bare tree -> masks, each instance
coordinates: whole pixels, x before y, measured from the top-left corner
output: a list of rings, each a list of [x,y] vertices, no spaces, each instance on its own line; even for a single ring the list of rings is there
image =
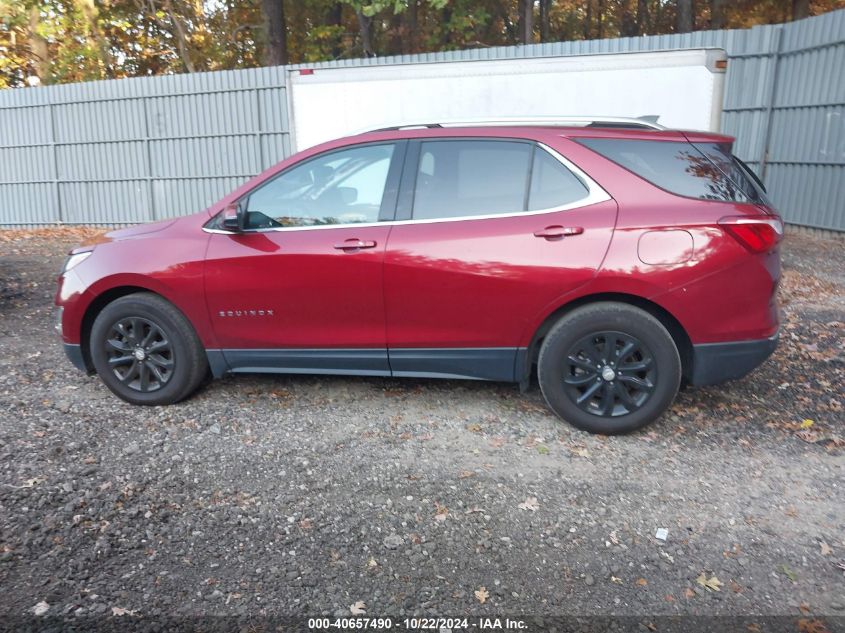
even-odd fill
[[[260,0],[266,26],[267,43],[264,55],[264,66],[284,65],[288,63],[287,38],[287,28],[284,7],[284,0]]]
[[[693,31],[694,27],[694,13],[693,0],[676,0],[676,26],[675,31],[679,33],[685,33]]]

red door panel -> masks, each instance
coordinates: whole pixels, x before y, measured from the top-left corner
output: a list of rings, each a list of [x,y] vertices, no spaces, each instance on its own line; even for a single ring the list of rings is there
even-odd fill
[[[386,344],[382,279],[383,255],[390,226],[347,227],[265,232],[235,235],[215,234],[210,238],[205,273],[206,293],[211,320],[220,346],[225,349],[332,348],[384,348]]]
[[[617,206],[613,199],[585,207],[556,212],[453,221],[408,223],[394,226],[388,240],[384,273],[388,348],[485,348],[526,346],[526,327],[548,306],[594,277],[608,248],[616,218]]]

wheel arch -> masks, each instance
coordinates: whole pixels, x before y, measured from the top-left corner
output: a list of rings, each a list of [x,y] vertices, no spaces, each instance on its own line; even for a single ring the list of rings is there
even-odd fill
[[[525,354],[523,363],[517,367],[516,379],[524,391],[528,386],[538,358],[540,347],[545,336],[563,316],[580,307],[598,302],[609,301],[627,304],[641,309],[655,317],[664,325],[674,341],[680,355],[684,380],[688,378],[692,373],[693,351],[691,339],[677,318],[665,308],[655,302],[637,295],[615,292],[604,292],[585,295],[571,301],[555,309],[546,317],[535,331]]]

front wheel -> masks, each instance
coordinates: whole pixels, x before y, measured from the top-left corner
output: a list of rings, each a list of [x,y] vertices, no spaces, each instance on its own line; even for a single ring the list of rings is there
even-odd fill
[[[159,405],[176,403],[189,395],[199,386],[207,371],[207,361],[202,345],[188,320],[178,309],[162,297],[149,293],[136,293],[118,299],[107,305],[95,319],[90,336],[90,353],[96,371],[107,387],[120,398],[132,404],[147,405]]]
[[[673,339],[661,322],[649,313],[627,304],[612,302],[601,302],[579,308],[564,316],[545,337],[538,359],[538,378],[543,395],[552,410],[575,427],[592,433],[619,434],[634,431],[654,421],[668,409],[678,392],[682,373],[680,357]]]

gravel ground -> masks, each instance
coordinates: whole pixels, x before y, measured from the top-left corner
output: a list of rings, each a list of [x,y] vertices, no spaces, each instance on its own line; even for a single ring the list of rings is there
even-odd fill
[[[584,614],[793,616],[798,630],[845,616],[845,412],[845,250],[842,243],[790,234],[784,245],[783,344],[760,369],[733,385],[683,391],[668,415],[643,432],[623,437],[592,436],[575,430],[548,413],[537,388],[522,396],[515,386],[472,382],[316,377],[240,376],[213,382],[186,403],[162,408],[131,407],[112,396],[97,378],[83,376],[66,361],[52,329],[54,278],[66,250],[81,239],[78,231],[5,232],[0,246],[0,617],[46,612],[48,616],[164,616],[298,614],[348,616],[356,603],[370,615]],[[657,528],[668,529],[666,541],[655,538]]]

